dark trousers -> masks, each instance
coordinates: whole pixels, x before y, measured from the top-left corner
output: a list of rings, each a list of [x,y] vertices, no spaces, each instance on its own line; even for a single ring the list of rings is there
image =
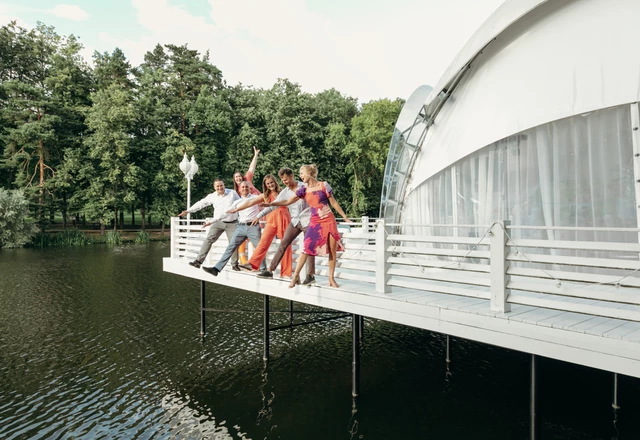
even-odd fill
[[[307,231],[307,227],[302,227],[300,223],[295,227],[291,222],[285,231],[284,235],[278,248],[269,266],[269,271],[274,272],[283,257],[285,251],[299,234]],[[312,275],[315,274],[315,256],[307,256],[307,273]]]

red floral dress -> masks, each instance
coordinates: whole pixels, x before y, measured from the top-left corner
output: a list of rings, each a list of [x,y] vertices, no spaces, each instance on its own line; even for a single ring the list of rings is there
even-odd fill
[[[329,251],[328,243],[329,235],[332,235],[336,241],[338,250],[345,250],[340,238],[336,221],[332,212],[321,218],[318,213],[326,206],[330,204],[329,199],[332,195],[332,189],[327,182],[322,182],[319,189],[309,192],[305,186],[301,187],[296,191],[296,195],[300,198],[304,198],[307,203],[310,207],[311,217],[310,224],[305,234],[304,241],[304,253],[308,255],[327,255]]]

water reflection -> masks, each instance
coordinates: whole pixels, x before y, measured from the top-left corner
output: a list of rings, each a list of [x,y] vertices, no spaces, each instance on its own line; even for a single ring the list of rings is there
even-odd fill
[[[357,408],[357,398],[353,397],[352,400],[351,416],[349,420],[349,429],[348,431],[350,436],[350,440],[358,438],[364,438],[363,434],[358,436],[359,424],[358,420],[356,419],[356,415],[358,411]]]
[[[291,440],[425,438],[512,440],[526,437],[528,414],[528,358],[520,353],[455,339],[455,361],[446,368],[444,335],[367,319],[366,349],[361,353],[362,398],[350,401],[352,346],[350,323],[339,320],[299,327],[272,334],[272,362],[267,366],[262,363],[262,315],[254,314],[207,313],[207,338],[200,341],[200,282],[162,273],[162,257],[169,253],[167,248],[155,245],[44,250],[0,250],[0,438],[92,438],[273,439]],[[541,403],[545,418],[543,437],[563,440],[611,438],[611,374],[545,360],[540,371]],[[615,411],[613,422],[622,439],[640,438],[640,420],[631,416],[640,411],[640,382],[621,376],[622,411]],[[262,296],[208,284],[207,295],[222,309],[261,309]]]
[[[264,421],[268,428],[267,432],[269,433],[278,427],[276,426],[278,425],[268,426],[273,414],[272,404],[275,399],[275,394],[271,386],[269,386],[269,370],[268,361],[264,361],[264,367],[261,373],[261,382],[259,390],[261,396],[262,406],[258,412],[256,420],[256,425],[259,426]]]

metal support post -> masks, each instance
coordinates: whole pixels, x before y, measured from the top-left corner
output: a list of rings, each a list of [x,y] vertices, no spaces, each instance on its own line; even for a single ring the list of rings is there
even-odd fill
[[[264,324],[263,345],[264,343],[263,352],[263,360],[266,362],[269,358],[269,337],[270,329],[269,316],[270,318],[269,303],[270,298],[268,295],[264,295]]]
[[[364,322],[364,317],[360,315],[359,317],[360,321],[359,326],[359,337],[360,343],[361,345],[363,340]]]
[[[206,325],[205,318],[206,301],[205,292],[205,281],[201,281],[200,285],[201,301],[201,327],[200,336],[204,338],[205,332],[205,323]]]
[[[530,440],[539,440],[539,420],[537,416],[538,409],[537,404],[538,385],[537,384],[537,356],[531,353],[530,392]]]
[[[293,302],[291,299],[289,302],[289,320],[290,326],[293,326],[294,317],[293,306]]]
[[[360,331],[360,317],[354,313],[352,316],[352,333],[353,345],[352,349],[353,353],[352,368],[352,396],[356,398],[359,394],[360,370],[360,341],[359,337]]]
[[[446,360],[447,366],[450,364],[451,360],[451,355],[450,357],[451,352],[450,339],[450,335],[446,335]]]
[[[618,374],[614,373],[613,397],[612,408],[616,411],[620,409],[620,407],[618,404]]]

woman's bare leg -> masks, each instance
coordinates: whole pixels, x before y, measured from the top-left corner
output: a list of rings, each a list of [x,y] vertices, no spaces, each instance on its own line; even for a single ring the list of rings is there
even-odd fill
[[[334,278],[336,263],[337,253],[336,249],[337,247],[337,243],[334,237],[330,233],[328,242],[329,246],[329,253],[328,257],[329,261],[329,285],[332,287],[339,287]]]

